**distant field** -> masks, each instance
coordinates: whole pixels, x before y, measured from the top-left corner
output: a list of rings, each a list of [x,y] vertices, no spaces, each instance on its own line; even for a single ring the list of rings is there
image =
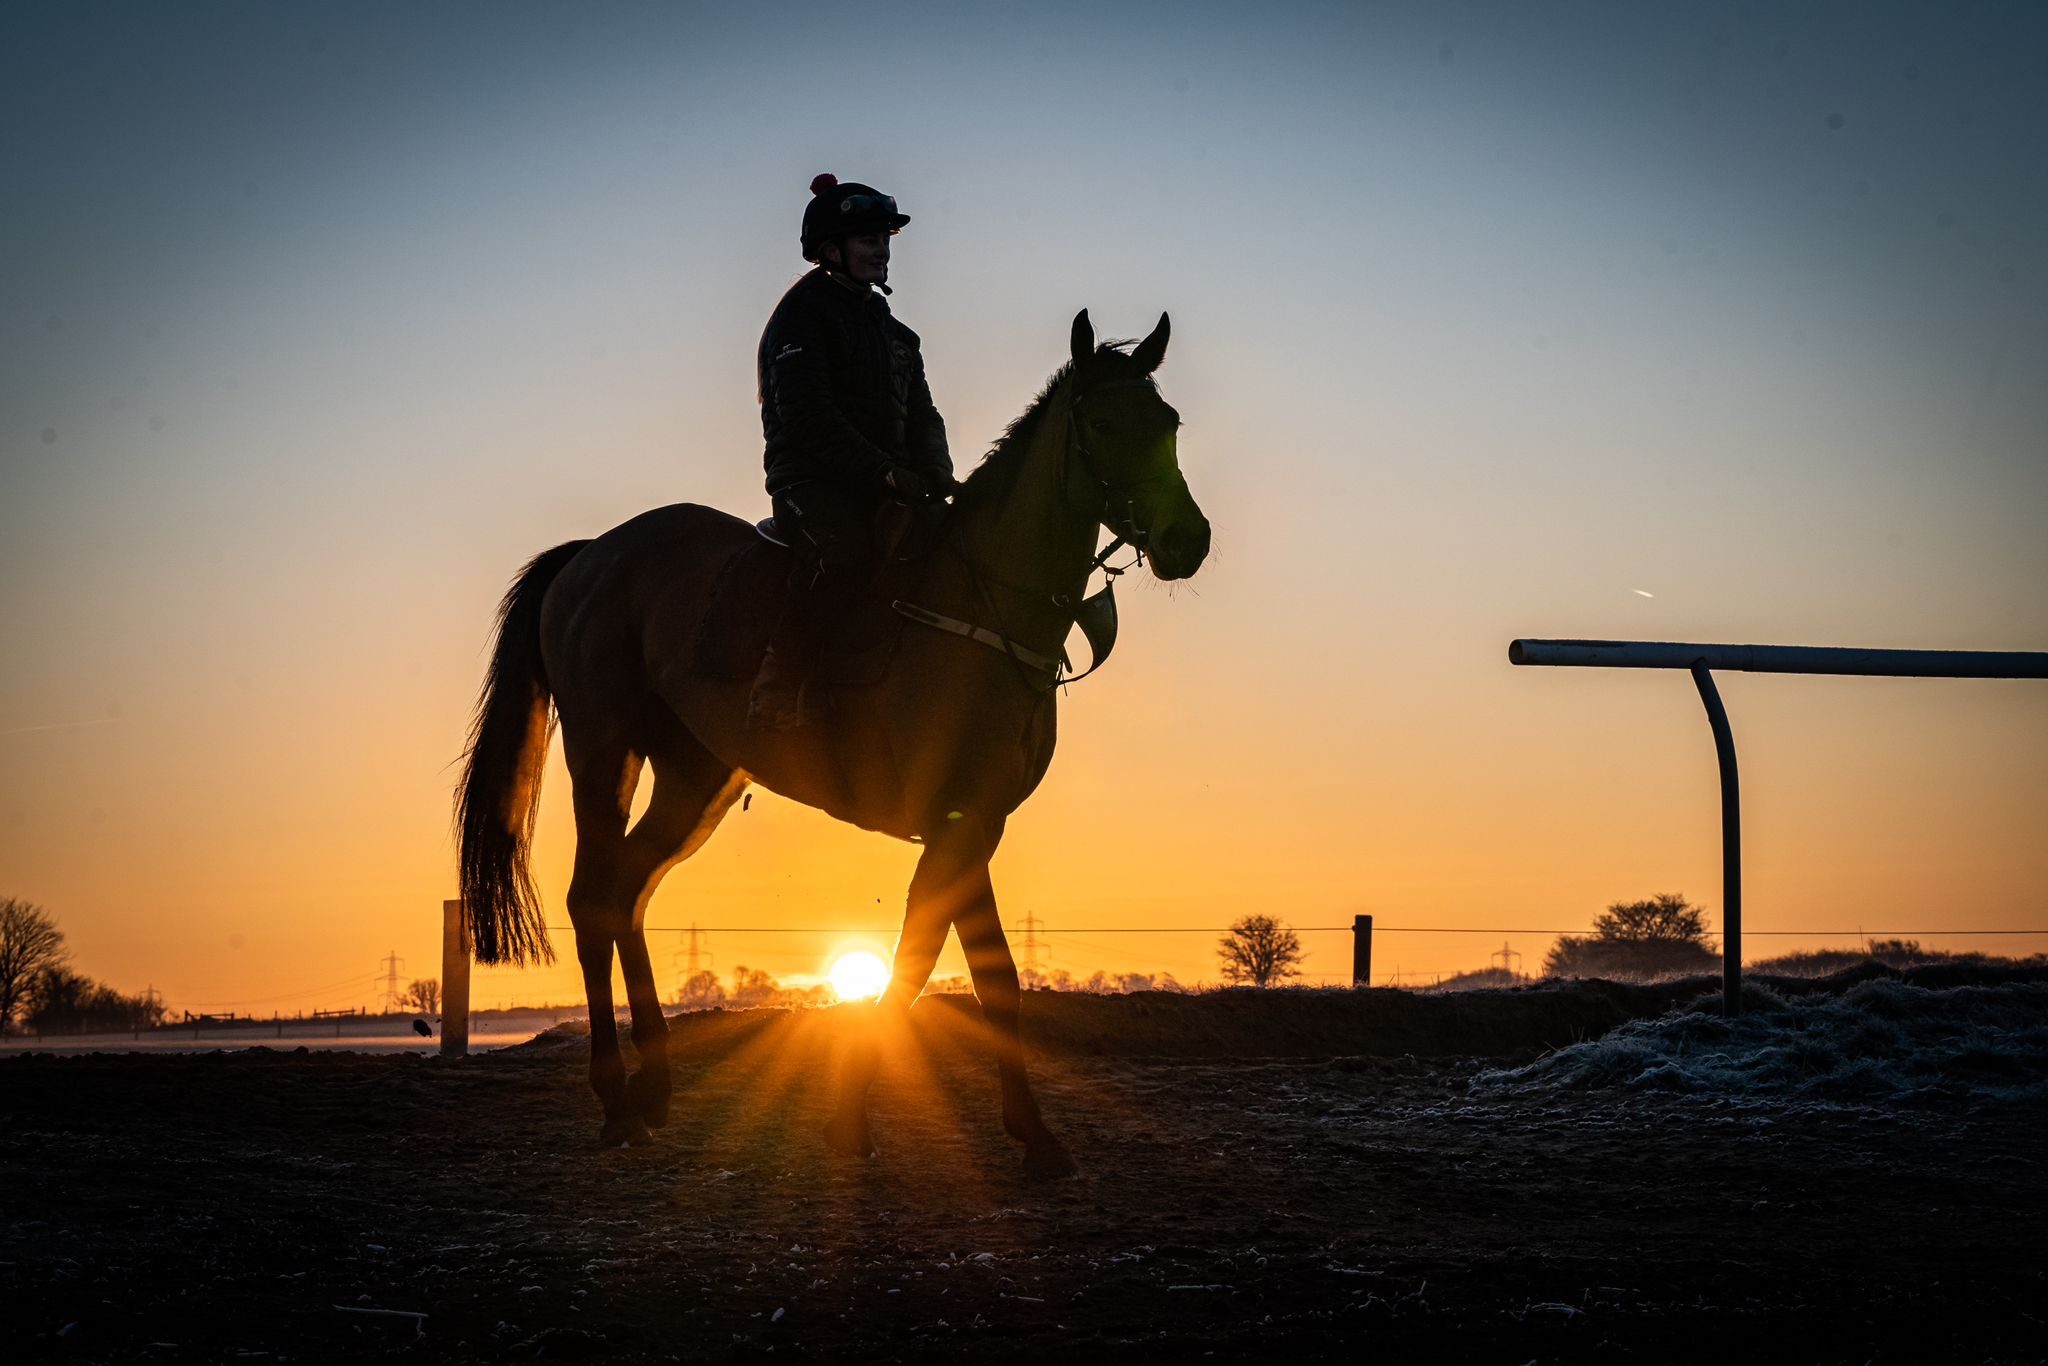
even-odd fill
[[[173,1025],[154,1030],[38,1036],[14,1034],[0,1039],[0,1052],[92,1053],[97,1052],[204,1052],[250,1048],[342,1050],[377,1054],[399,1052],[430,1054],[439,1052],[439,1022],[429,1020],[435,1034],[423,1037],[413,1028],[412,1017],[347,1017],[337,1020],[292,1019],[234,1024]],[[581,1018],[580,1011],[566,1010],[538,1012],[491,1012],[475,1018],[470,1035],[471,1051],[483,1051],[524,1042],[564,1019]]]
[[[331,1029],[268,1031],[151,1032],[138,1036],[128,1033],[89,1035],[54,1035],[42,1040],[14,1036],[0,1041],[0,1053],[188,1053],[257,1048],[344,1051],[371,1054],[410,1053],[425,1055],[439,1052],[439,1039],[420,1036],[411,1031],[336,1035]],[[470,1050],[479,1052],[519,1044],[533,1037],[535,1030],[523,1029],[517,1031],[470,1034]]]

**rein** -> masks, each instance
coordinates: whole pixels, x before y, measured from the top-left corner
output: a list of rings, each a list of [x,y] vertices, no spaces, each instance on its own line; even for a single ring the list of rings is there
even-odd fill
[[[1082,576],[1083,585],[1098,569],[1105,574],[1105,587],[1076,604],[1066,593],[1011,581],[993,573],[957,547],[945,546],[966,568],[977,595],[996,620],[996,631],[961,621],[904,600],[893,601],[892,608],[910,620],[969,639],[1002,652],[1018,666],[1021,680],[1035,692],[1047,693],[1090,676],[1104,665],[1115,645],[1118,625],[1114,594],[1115,578],[1143,564],[1150,530],[1136,526],[1135,499],[1138,492],[1164,475],[1114,485],[1097,474],[1097,458],[1082,439],[1078,413],[1080,403],[1090,393],[1149,384],[1145,379],[1113,381],[1072,395],[1068,401],[1066,451],[1059,467],[1057,487],[1062,505],[1086,512],[1114,538],[1095,556]],[[1067,617],[1067,630],[1079,625],[1092,650],[1089,669],[1070,675],[1071,661],[1063,648],[1056,659],[1022,645],[1009,635],[989,585],[1031,595],[1042,594]],[[1069,468],[1079,462],[1098,497],[1092,506],[1073,502]],[[1122,566],[1109,566],[1108,560],[1126,545],[1134,551],[1134,560]],[[1117,497],[1122,496],[1123,516],[1111,518]]]

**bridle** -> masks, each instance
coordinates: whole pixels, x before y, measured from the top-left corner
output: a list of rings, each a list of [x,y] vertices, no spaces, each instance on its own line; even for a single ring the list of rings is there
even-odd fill
[[[915,604],[898,600],[894,609],[912,620],[986,644],[1011,658],[1026,686],[1043,695],[1093,674],[1106,662],[1118,635],[1113,583],[1123,574],[1142,565],[1149,548],[1150,527],[1137,526],[1135,503],[1139,492],[1173,474],[1165,470],[1137,480],[1118,482],[1101,477],[1100,458],[1084,441],[1080,409],[1085,398],[1113,389],[1152,387],[1148,378],[1131,378],[1074,389],[1068,401],[1065,449],[1057,477],[1057,491],[1062,505],[1085,514],[1114,537],[1089,564],[1081,583],[1099,569],[1106,575],[1104,588],[1076,603],[1067,592],[1014,582],[999,576],[956,547],[949,547],[967,570],[977,596],[995,620],[995,631],[938,614]],[[1091,646],[1090,668],[1073,675],[1064,649],[1056,659],[1019,644],[1010,636],[990,585],[1033,596],[1044,595],[1068,620],[1061,636],[1078,625]],[[1125,546],[1135,551],[1131,562],[1115,567],[1107,562]],[[1086,484],[1082,497],[1092,501],[1076,501],[1076,486]],[[1072,477],[1077,465],[1082,478]]]
[[[1082,588],[1097,568],[1105,574],[1102,588],[1077,602],[1065,591],[1006,580],[957,546],[945,545],[965,569],[977,596],[995,623],[993,631],[900,598],[890,605],[916,623],[973,641],[1009,656],[1025,686],[1043,696],[1101,670],[1116,645],[1116,579],[1143,564],[1151,545],[1151,526],[1137,525],[1137,501],[1144,488],[1175,474],[1168,469],[1142,478],[1116,482],[1101,476],[1102,462],[1081,437],[1081,399],[1111,389],[1151,387],[1150,379],[1115,379],[1087,389],[1074,388],[1067,402],[1067,447],[1059,465],[1059,498],[1061,505],[1086,514],[1113,537],[1081,574]],[[1036,598],[1043,596],[1068,619],[1060,638],[1079,626],[1092,656],[1080,674],[1070,674],[1065,648],[1054,658],[1013,640],[990,586]],[[1126,546],[1136,552],[1129,564],[1113,566],[1109,558]],[[1075,502],[1075,486],[1085,481],[1093,502]],[[1081,480],[1072,476],[1075,464],[1081,469]]]
[[[1083,390],[1077,385],[1067,404],[1067,452],[1060,467],[1058,486],[1062,503],[1088,513],[1115,538],[1095,559],[1089,570],[1106,569],[1106,560],[1123,546],[1128,545],[1137,553],[1131,564],[1109,572],[1113,576],[1142,565],[1149,546],[1150,528],[1136,526],[1135,499],[1139,491],[1171,475],[1166,470],[1138,480],[1117,483],[1104,478],[1099,471],[1099,457],[1085,444],[1080,408],[1085,398],[1114,389],[1152,388],[1150,379],[1136,378],[1105,382]],[[1078,463],[1097,496],[1093,505],[1073,502],[1069,470]],[[1113,515],[1121,498],[1122,516]]]

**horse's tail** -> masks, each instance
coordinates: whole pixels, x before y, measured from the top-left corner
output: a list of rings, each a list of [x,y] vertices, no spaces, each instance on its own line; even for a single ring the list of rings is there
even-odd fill
[[[473,718],[463,776],[455,798],[459,839],[459,887],[465,920],[478,962],[551,962],[554,956],[527,861],[552,726],[552,695],[541,656],[539,629],[543,597],[561,570],[588,542],[573,541],[536,555],[515,579],[499,606],[494,651]]]

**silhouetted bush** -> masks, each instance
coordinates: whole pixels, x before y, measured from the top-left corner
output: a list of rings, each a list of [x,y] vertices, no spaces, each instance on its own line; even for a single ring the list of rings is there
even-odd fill
[[[1505,968],[1489,968],[1459,973],[1418,989],[1429,992],[1441,992],[1506,988],[1524,984],[1529,980]]]
[[[740,1009],[779,1004],[782,991],[779,982],[764,970],[750,969],[742,965],[735,968],[729,1002],[732,1007]]]
[[[67,969],[55,966],[38,973],[29,987],[26,1023],[40,1033],[84,1033],[155,1028],[165,1016],[165,1007],[145,996],[130,996]]]
[[[2022,959],[1973,951],[1958,952],[1924,948],[1918,941],[1893,939],[1870,941],[1866,949],[1830,949],[1799,951],[1747,964],[1748,972],[1791,977],[1824,977],[1873,962],[1900,969],[1932,964],[1994,966],[2011,966],[2048,962],[2048,955],[2036,954]]]
[[[749,1009],[771,1007],[821,1007],[835,1004],[838,998],[831,985],[821,983],[808,987],[786,987],[767,971],[740,966],[735,967],[730,990],[721,985],[715,971],[703,970],[690,977],[678,991],[675,1004],[685,1010]]]
[[[1659,894],[1643,901],[1611,904],[1596,921],[1593,936],[1561,936],[1545,958],[1545,977],[1593,977],[1639,979],[1719,971],[1721,957],[1707,946],[1704,909],[1691,905],[1679,894]]]
[[[1140,973],[1110,974],[1099,970],[1086,978],[1076,978],[1063,969],[1047,973],[1032,969],[1022,969],[1018,975],[1023,988],[1100,995],[1128,994],[1143,991],[1184,992],[1188,990],[1169,973],[1148,974]]]
[[[1544,974],[1549,977],[1598,977],[1619,980],[1638,980],[1670,976],[1709,974],[1720,971],[1722,957],[1702,944],[1682,942],[1616,942],[1568,936],[1561,937],[1545,959]]]
[[[694,974],[683,984],[678,993],[676,1004],[687,1010],[706,1010],[722,1008],[727,1003],[727,995],[715,972],[708,970],[700,970]]]

